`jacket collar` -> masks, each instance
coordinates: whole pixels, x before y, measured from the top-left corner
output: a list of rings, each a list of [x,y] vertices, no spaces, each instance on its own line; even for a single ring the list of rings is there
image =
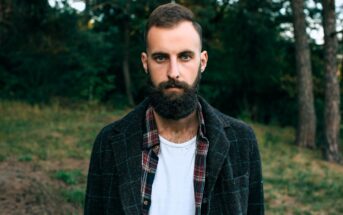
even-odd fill
[[[133,205],[140,205],[140,199],[141,161],[141,156],[145,115],[145,112],[150,102],[146,99],[135,108],[135,109],[122,119],[115,124],[113,128],[115,133],[119,134],[115,139],[120,142],[112,142],[113,151],[117,164],[130,161],[130,165],[122,173],[126,181],[133,181],[134,186],[130,187],[131,192],[122,190],[120,191],[121,199],[129,200],[122,202],[124,210]],[[209,149],[207,157],[206,174],[206,179],[205,192],[210,193],[212,192],[222,166],[227,157],[230,146],[230,142],[227,136],[227,129],[230,129],[230,123],[224,118],[227,117],[208,104],[203,98],[199,97],[199,102],[201,103],[203,115],[205,120],[206,136],[209,142]],[[205,197],[209,194],[205,193]]]

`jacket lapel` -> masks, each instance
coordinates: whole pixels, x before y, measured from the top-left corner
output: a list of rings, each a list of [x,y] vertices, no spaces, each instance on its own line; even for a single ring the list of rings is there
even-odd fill
[[[200,97],[199,101],[200,100],[203,110],[205,120],[206,132],[205,136],[206,136],[209,142],[209,148],[206,161],[206,174],[205,197],[211,197],[207,195],[209,195],[212,193],[219,174],[225,161],[229,155],[230,142],[226,135],[225,129],[229,129],[230,125],[226,121],[219,118],[219,114],[221,114],[202,99]]]
[[[112,147],[117,167],[119,183],[119,191],[121,198],[123,208],[126,214],[140,214],[141,206],[141,159],[143,135],[142,132],[144,124],[144,119],[147,101],[145,101],[132,112],[118,122],[114,129],[118,133],[113,135]]]

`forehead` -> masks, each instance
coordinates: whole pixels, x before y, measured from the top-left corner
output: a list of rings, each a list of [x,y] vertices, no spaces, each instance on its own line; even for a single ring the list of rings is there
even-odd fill
[[[201,44],[200,37],[198,33],[195,29],[192,23],[188,21],[184,21],[179,23],[173,27],[169,28],[159,27],[154,26],[149,29],[147,36],[147,51],[151,53],[152,52],[174,52],[181,51],[187,49],[192,51],[197,52],[201,51]]]

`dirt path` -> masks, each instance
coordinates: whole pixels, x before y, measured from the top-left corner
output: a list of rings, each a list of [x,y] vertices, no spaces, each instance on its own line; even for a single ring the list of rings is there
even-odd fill
[[[56,195],[61,187],[65,186],[62,182],[52,179],[49,175],[49,171],[57,170],[67,166],[69,168],[79,168],[86,172],[87,165],[80,161],[69,161],[67,165],[63,162],[48,162],[44,163],[24,162],[19,162],[13,159],[1,162],[0,163],[0,215],[9,215],[13,214],[15,215],[28,214],[33,215],[37,214],[41,215],[48,214],[82,214],[82,210],[68,203],[63,201],[59,195]]]

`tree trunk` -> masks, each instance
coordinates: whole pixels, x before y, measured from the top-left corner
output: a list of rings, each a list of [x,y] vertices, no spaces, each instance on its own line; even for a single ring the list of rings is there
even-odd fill
[[[0,0],[0,46],[1,48],[4,40],[5,30],[3,26],[5,21],[5,15],[4,17],[5,9],[5,4],[4,0]]]
[[[292,0],[291,2],[293,14],[293,21],[295,40],[296,64],[297,76],[298,98],[298,125],[296,135],[296,144],[303,147],[314,148],[315,146],[316,124],[316,119],[315,112],[313,95],[312,78],[312,72],[310,56],[310,51],[308,41],[308,37],[306,33],[306,26],[304,10],[304,0]]]
[[[129,22],[130,14],[130,1],[127,1],[126,10],[127,16],[127,20],[125,24],[124,25],[124,39],[123,58],[123,73],[124,77],[125,85],[126,92],[129,104],[129,105],[134,106],[134,101],[131,90],[131,86],[130,69],[129,64],[130,54],[129,56],[130,50],[130,20]]]
[[[10,18],[10,17],[12,10],[12,2],[8,0],[0,0],[0,47],[2,47],[5,43],[5,41],[9,35],[8,36],[11,27]]]
[[[332,162],[340,162],[341,158],[339,150],[339,146],[340,120],[340,93],[338,76],[337,57],[337,50],[338,46],[337,37],[335,33],[336,29],[335,6],[335,0],[323,0],[323,19],[324,37],[325,45],[324,43],[325,65],[325,109],[324,114],[325,124],[325,139],[324,158]]]

